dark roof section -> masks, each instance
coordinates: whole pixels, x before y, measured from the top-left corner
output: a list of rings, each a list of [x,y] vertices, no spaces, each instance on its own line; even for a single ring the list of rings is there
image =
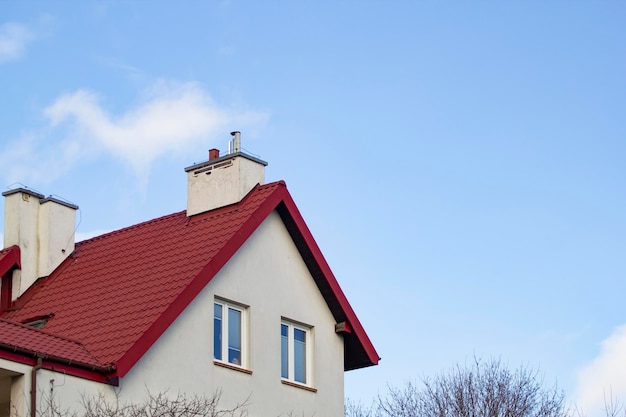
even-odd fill
[[[60,335],[64,339],[79,341],[85,352],[66,349],[62,356],[81,362],[86,354],[92,355],[99,368],[104,364],[112,369],[108,376],[124,376],[225,264],[272,211],[277,210],[287,228],[336,320],[347,322],[353,332],[345,334],[345,370],[378,364],[378,355],[342,291],[287,190],[283,181],[264,185],[258,185],[239,203],[190,217],[183,211],[152,220],[77,243],[74,253],[48,277],[40,280],[16,301],[14,311],[5,312],[0,317],[16,322],[34,317],[54,314],[44,327],[46,335]],[[0,350],[13,338],[10,331],[0,332]],[[29,350],[46,352],[48,344],[40,340],[41,345],[29,346]]]

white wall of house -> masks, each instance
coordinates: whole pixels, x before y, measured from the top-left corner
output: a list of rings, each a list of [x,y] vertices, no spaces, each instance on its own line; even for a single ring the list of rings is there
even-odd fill
[[[174,396],[179,393],[210,396],[220,390],[222,406],[227,407],[246,401],[250,417],[295,416],[342,416],[344,400],[343,381],[343,337],[335,333],[335,321],[278,214],[274,212],[261,225],[233,257],[121,381],[120,387],[115,389],[73,377],[65,377],[65,383],[55,386],[54,393],[60,404],[67,407],[80,401],[82,396],[103,392],[112,399],[117,390],[122,401],[136,401],[146,397],[148,391],[155,393],[167,391]],[[245,367],[251,374],[215,365],[213,357],[213,304],[216,296],[247,306],[247,347]],[[280,330],[281,318],[287,318],[310,326],[312,339],[311,362],[312,380],[307,384],[317,392],[281,383],[281,341]],[[40,377],[40,388],[46,390],[46,377]]]
[[[38,416],[47,416],[52,415],[49,410],[57,410],[62,412],[69,411],[68,415],[75,411],[80,412],[83,408],[84,401],[102,398],[114,405],[120,388],[109,385],[45,369],[40,369],[37,374],[37,404]],[[30,378],[29,380],[28,390],[30,390]]]

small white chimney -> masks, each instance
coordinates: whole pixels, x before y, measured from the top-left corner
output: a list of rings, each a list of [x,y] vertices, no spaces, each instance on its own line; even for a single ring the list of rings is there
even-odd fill
[[[187,217],[238,202],[256,185],[264,183],[264,170],[267,162],[241,152],[241,145],[240,132],[232,132],[233,139],[229,143],[229,154],[220,157],[218,149],[209,150],[209,160],[186,168],[188,179]]]
[[[41,194],[25,188],[18,188],[2,193],[5,199],[4,248],[19,245],[21,253],[21,270],[15,270],[13,278],[13,300],[20,296],[39,278],[49,275],[74,250],[75,213],[79,206],[51,197],[44,198]]]

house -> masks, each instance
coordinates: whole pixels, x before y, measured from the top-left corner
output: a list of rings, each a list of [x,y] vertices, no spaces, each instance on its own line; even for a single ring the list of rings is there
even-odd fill
[[[241,151],[239,132],[233,132],[232,150],[222,157],[216,149],[209,150],[209,160],[186,168],[188,179],[187,209],[74,244],[75,205],[22,188],[5,191],[5,247],[0,253],[0,416],[34,416],[52,402],[70,410],[86,397],[99,395],[110,400],[137,401],[152,393],[211,395],[219,391],[225,408],[244,402],[250,416],[343,416],[343,372],[378,364],[379,356],[342,291],[283,182],[264,183],[265,162]]]

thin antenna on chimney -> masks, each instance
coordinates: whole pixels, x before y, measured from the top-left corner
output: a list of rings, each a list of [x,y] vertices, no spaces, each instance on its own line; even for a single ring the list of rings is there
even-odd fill
[[[241,133],[238,131],[235,131],[231,132],[231,136],[233,136],[232,145],[233,143],[232,149],[232,153],[237,153],[241,151]]]

